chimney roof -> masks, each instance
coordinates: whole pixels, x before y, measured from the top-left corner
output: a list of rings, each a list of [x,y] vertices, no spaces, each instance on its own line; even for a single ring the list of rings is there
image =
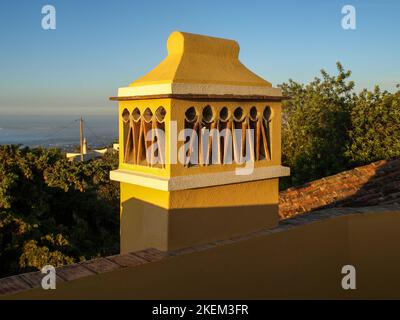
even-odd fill
[[[119,89],[118,97],[128,97],[172,94],[183,95],[227,95],[255,97],[265,96],[282,97],[281,89],[272,87],[271,83],[258,76],[243,65],[239,60],[239,46],[236,41],[176,31],[170,34],[167,44],[168,55],[162,62],[151,71],[142,77],[134,81],[127,87]]]

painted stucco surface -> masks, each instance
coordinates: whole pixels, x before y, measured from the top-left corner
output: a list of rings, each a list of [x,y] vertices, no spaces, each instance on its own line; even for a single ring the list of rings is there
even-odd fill
[[[337,208],[324,210],[283,222],[275,230],[263,230],[232,239],[177,251],[150,263],[136,262],[137,265],[103,273],[93,273],[80,279],[59,283],[57,289],[53,291],[34,289],[17,294],[8,298],[38,299],[42,298],[55,299],[82,299],[86,298],[111,299],[303,299],[325,299],[329,298],[352,299],[365,298],[369,299],[400,298],[400,279],[398,272],[400,265],[399,246],[400,210],[395,207],[371,207],[367,208]],[[343,265],[353,264],[356,269],[357,289],[345,291],[341,286]]]
[[[160,250],[167,251],[223,239],[257,230],[263,228],[272,228],[278,225],[278,179],[271,179],[245,183],[169,192],[155,190],[129,184],[121,184],[121,252],[125,253],[152,247]]]

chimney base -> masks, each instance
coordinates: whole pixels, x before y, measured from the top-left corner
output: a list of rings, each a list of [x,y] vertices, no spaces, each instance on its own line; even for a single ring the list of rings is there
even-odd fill
[[[221,240],[267,228],[275,228],[278,224],[278,179],[265,180],[204,188],[175,191],[161,191],[124,183],[121,183],[121,253],[127,253],[150,248],[154,248],[164,251],[169,251],[215,241]]]

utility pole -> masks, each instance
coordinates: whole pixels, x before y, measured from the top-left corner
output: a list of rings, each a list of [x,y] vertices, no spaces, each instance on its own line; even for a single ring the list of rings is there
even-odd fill
[[[80,147],[81,161],[84,161],[83,146],[84,142],[83,131],[83,119],[81,115],[80,122]]]

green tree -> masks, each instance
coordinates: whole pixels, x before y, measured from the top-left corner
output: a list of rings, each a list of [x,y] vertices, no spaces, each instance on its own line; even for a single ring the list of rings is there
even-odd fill
[[[349,134],[351,141],[347,149],[346,154],[350,161],[351,165],[357,165],[366,164],[375,161],[400,156],[400,90],[393,94],[386,91],[382,92],[377,85],[372,93],[365,89],[357,96],[355,104],[351,111],[351,121],[352,125]]]
[[[109,171],[118,166],[118,154],[109,153],[104,158],[83,162],[69,162],[58,149],[33,149],[6,145],[0,147],[0,275],[3,276],[41,268],[45,264],[61,265],[71,263],[98,256],[117,253],[119,249],[119,184],[109,180]]]
[[[283,93],[293,99],[283,102],[282,151],[282,162],[292,168],[292,176],[283,181],[283,186],[295,185],[339,172],[346,168],[347,164],[345,152],[349,142],[349,136],[348,131],[351,126],[350,111],[354,102],[354,95],[352,91],[354,87],[354,83],[348,80],[352,72],[344,70],[341,64],[337,63],[338,75],[332,76],[321,69],[322,78],[316,78],[311,83],[304,85],[290,80],[282,85]]]

